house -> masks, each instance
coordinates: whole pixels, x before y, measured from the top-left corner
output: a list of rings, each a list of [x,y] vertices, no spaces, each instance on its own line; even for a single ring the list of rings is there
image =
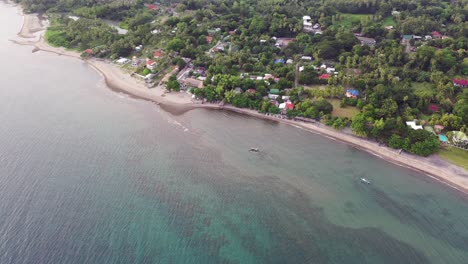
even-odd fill
[[[313,30],[313,26],[311,22],[311,17],[309,16],[303,16],[303,27],[304,31],[309,32],[311,32]]]
[[[425,38],[425,40],[432,40],[432,36],[431,35],[427,35],[423,38]]]
[[[206,36],[206,40],[208,44],[211,44],[213,40],[213,37],[211,36]]]
[[[314,24],[313,28],[314,30],[319,29],[321,28],[319,27],[321,27],[319,23],[315,23],[317,24]]]
[[[279,104],[276,100],[275,100],[270,100],[270,103],[276,106],[277,108]]]
[[[345,96],[348,98],[354,98],[356,99],[359,95],[360,94],[358,90],[352,89],[347,89],[346,92]]]
[[[156,66],[157,65],[155,61],[153,60],[148,59],[146,62],[146,68],[148,68],[150,70],[154,70],[154,69]]]
[[[294,104],[289,101],[285,102],[284,102],[280,104],[279,105],[279,109],[282,110],[286,111],[289,110],[293,110],[294,108]]]
[[[441,133],[444,128],[444,126],[440,125],[435,125],[434,128],[437,133]]]
[[[453,83],[455,86],[464,88],[468,87],[468,79],[453,79]]]
[[[290,100],[290,96],[282,96],[281,98],[283,99],[281,100],[288,101]]]
[[[288,59],[286,62],[286,64],[292,64],[293,62],[293,60],[292,59]]]
[[[274,60],[274,64],[285,64],[285,60],[283,58],[279,58]]]
[[[413,35],[403,35],[402,37],[401,44],[404,45],[408,44],[409,43],[412,38],[413,40]]]
[[[237,87],[234,89],[234,93],[236,94],[240,94],[244,91],[239,87]]]
[[[270,89],[269,93],[272,94],[278,95],[279,93],[279,89]]]
[[[384,29],[389,30],[391,30],[395,28],[392,26],[385,26]]]
[[[158,10],[158,6],[157,6],[153,4],[149,4],[148,6],[147,4],[148,9],[149,9],[153,11]]]
[[[301,58],[302,60],[306,60],[311,61],[312,59],[312,57],[310,56],[302,56]]]
[[[139,45],[135,47],[135,50],[139,52],[140,51],[143,49],[143,45]]]
[[[330,74],[335,72],[335,68],[328,67],[324,70],[329,74]]]
[[[163,52],[160,50],[158,50],[154,52],[153,55],[154,58],[157,59],[161,58],[163,56]]]
[[[423,129],[423,126],[422,125],[418,125],[417,126],[416,121],[408,121],[406,122],[407,126],[408,126],[412,129],[414,130],[418,130]]]
[[[132,65],[133,67],[137,67],[141,64],[141,60],[135,56],[132,58]]]
[[[268,41],[263,39],[262,39],[261,38],[260,43],[266,43]]]
[[[265,74],[264,76],[264,80],[273,79],[277,78],[273,75],[271,74]]]
[[[434,113],[439,111],[439,109],[438,105],[434,104],[431,104],[428,106],[428,110]]]
[[[120,58],[117,60],[116,61],[117,63],[123,65],[123,64],[127,64],[130,60],[126,58],[120,57],[122,58]]]
[[[330,79],[331,75],[329,74],[321,74],[319,77],[320,80],[326,80]]]
[[[374,46],[376,44],[376,40],[372,38],[364,37],[360,36],[356,36],[357,38],[361,43],[361,45]]]
[[[255,89],[251,88],[246,91],[248,94],[253,94],[257,91]]]
[[[431,34],[434,39],[440,39],[444,36],[439,32],[437,31],[433,31]]]
[[[275,46],[282,48],[288,46],[290,42],[291,42],[295,39],[293,38],[278,38],[277,37]]]
[[[203,82],[200,80],[199,80],[192,78],[187,78],[182,81],[182,82],[185,86],[190,87],[199,88],[203,88]]]
[[[468,144],[468,137],[464,132],[458,131],[452,131],[452,140],[455,145],[460,146],[467,146]]]
[[[394,10],[394,11],[391,12],[392,17],[393,16],[397,16],[396,17],[400,16],[401,12],[399,11]]]
[[[269,99],[276,100],[279,96],[280,95],[274,94],[269,93],[268,96]]]

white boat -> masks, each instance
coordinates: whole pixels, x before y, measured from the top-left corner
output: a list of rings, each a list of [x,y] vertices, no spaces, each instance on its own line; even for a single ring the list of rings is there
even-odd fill
[[[365,178],[360,178],[360,181],[363,183],[367,184],[371,184],[371,182]]]
[[[252,148],[248,151],[253,152],[259,152],[259,149],[257,148]]]

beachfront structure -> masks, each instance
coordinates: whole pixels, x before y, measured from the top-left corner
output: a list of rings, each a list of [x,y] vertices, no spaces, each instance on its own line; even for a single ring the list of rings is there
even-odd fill
[[[414,130],[418,130],[423,129],[423,126],[422,125],[418,125],[417,126],[416,121],[408,121],[406,122],[407,126],[408,126],[412,129]]]
[[[279,105],[279,109],[283,111],[284,112],[286,112],[288,110],[293,110],[294,108],[294,104],[289,101],[288,102],[284,102],[280,104]]]

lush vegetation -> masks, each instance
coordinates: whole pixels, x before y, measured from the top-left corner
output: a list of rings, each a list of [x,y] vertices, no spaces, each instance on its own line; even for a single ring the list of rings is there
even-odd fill
[[[425,156],[434,153],[439,147],[437,136],[426,131],[412,131],[404,122],[416,119],[425,120],[428,125],[443,125],[446,131],[465,130],[468,123],[468,89],[455,86],[451,79],[465,79],[468,74],[468,21],[468,4],[467,0],[453,1],[427,0],[390,0],[386,1],[352,0],[295,1],[279,0],[197,0],[163,1],[155,8],[149,8],[150,1],[62,0],[21,0],[29,11],[47,11],[54,20],[46,38],[52,44],[81,50],[92,49],[93,56],[114,58],[135,56],[142,59],[151,58],[155,49],[164,49],[167,58],[155,72],[170,68],[169,64],[178,65],[181,70],[185,65],[183,58],[191,59],[192,66],[206,69],[203,89],[192,89],[195,95],[210,102],[225,102],[239,107],[252,108],[264,113],[280,113],[279,105],[289,99],[295,108],[282,111],[290,118],[297,117],[315,119],[339,129],[349,126],[356,135],[372,138],[395,148]],[[313,23],[320,23],[319,32],[304,29],[302,16],[309,15]],[[127,34],[120,34],[102,19],[110,19],[129,30]],[[376,40],[376,45],[362,45],[354,33]],[[419,35],[423,38],[414,38],[403,46],[401,42],[403,34]],[[176,79],[170,78],[167,88],[173,90],[181,89]],[[346,89],[358,90],[358,98],[345,98]],[[273,101],[267,97],[271,89],[278,90],[279,97]],[[424,38],[437,30],[444,38]],[[279,44],[278,38],[292,38],[285,44]],[[79,20],[70,19],[65,13],[78,16]],[[137,45],[143,45],[143,50],[134,50]],[[301,56],[308,56],[312,59],[303,60]],[[142,65],[136,72],[145,71]],[[320,87],[316,89],[307,89],[303,87]]]

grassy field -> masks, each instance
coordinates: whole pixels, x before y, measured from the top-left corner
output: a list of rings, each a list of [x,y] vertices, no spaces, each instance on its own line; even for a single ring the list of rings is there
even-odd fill
[[[358,113],[359,113],[359,109],[357,107],[349,106],[344,107],[346,108],[341,108],[340,106],[341,100],[337,99],[330,99],[328,100],[333,106],[332,116],[339,117],[346,117],[351,118]]]
[[[389,16],[385,18],[382,22],[383,26],[394,26],[394,27],[396,26],[396,22],[394,21],[393,16]]]
[[[338,18],[334,24],[334,25],[339,26],[341,26],[347,28],[351,28],[355,23],[359,23],[361,20],[366,19],[371,17],[371,14],[352,14],[342,13],[340,14],[339,15],[339,20]]]
[[[464,168],[464,169],[468,170],[468,150],[464,150],[453,147],[447,146],[449,147],[444,147],[439,150],[438,154],[441,158],[459,166]]]

